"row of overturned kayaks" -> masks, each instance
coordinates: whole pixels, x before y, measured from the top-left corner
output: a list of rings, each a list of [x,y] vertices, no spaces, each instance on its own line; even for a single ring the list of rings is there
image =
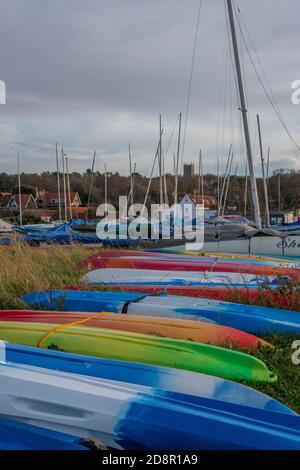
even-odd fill
[[[266,333],[300,333],[300,313],[251,305],[243,305],[216,299],[223,299],[231,281],[246,279],[246,284],[238,283],[240,289],[259,289],[261,282],[267,282],[275,292],[277,283],[298,280],[298,265],[287,260],[235,257],[225,255],[196,257],[191,254],[109,250],[87,258],[80,267],[86,271],[80,285],[61,290],[33,292],[21,297],[28,310],[0,310],[0,416],[0,425],[7,437],[0,439],[0,448],[69,449],[103,448],[160,450],[167,449],[300,449],[300,417],[286,406],[250,387],[259,384],[272,385],[279,377],[263,363],[252,353],[263,347],[273,349],[273,345],[260,338]],[[195,296],[187,294],[190,284],[180,286],[173,277],[161,285],[159,275],[167,271],[171,277],[178,268],[184,277],[210,275],[209,299],[196,296],[197,285],[193,286]],[[100,274],[110,272],[114,278],[113,286]],[[129,273],[134,277],[141,282],[130,283]],[[143,284],[149,272],[155,278]],[[26,428],[26,439],[22,438]]]

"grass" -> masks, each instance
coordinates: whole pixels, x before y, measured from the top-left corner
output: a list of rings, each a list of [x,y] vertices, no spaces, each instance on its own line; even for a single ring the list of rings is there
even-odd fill
[[[91,255],[93,251],[91,249],[78,246],[68,247],[53,246],[44,248],[33,248],[20,244],[16,244],[11,247],[0,247],[0,309],[19,309],[24,307],[24,304],[18,299],[23,295],[35,290],[59,289],[69,284],[78,284],[83,273],[79,268],[80,262],[86,257]]]
[[[21,296],[35,290],[60,289],[67,285],[75,285],[79,283],[81,277],[84,272],[78,268],[81,261],[95,252],[99,252],[99,249],[95,250],[78,246],[70,247],[63,247],[55,246],[44,248],[32,248],[25,245],[15,245],[11,247],[0,247],[0,309],[21,309],[26,307],[23,302],[19,300]],[[300,414],[300,367],[292,364],[292,345],[295,340],[300,340],[300,335],[286,335],[282,336],[268,336],[263,338],[274,345],[276,349],[260,348],[254,355],[265,362],[270,370],[278,374],[278,382],[270,385],[257,385],[255,388],[269,395],[285,404]],[[264,297],[268,306],[274,306],[266,290],[260,303],[264,304]],[[242,301],[239,297],[231,301]],[[285,296],[283,291],[278,297]],[[251,303],[258,303],[257,300]]]

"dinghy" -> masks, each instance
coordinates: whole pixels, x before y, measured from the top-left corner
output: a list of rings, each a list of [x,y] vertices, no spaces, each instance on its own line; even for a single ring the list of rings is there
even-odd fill
[[[251,383],[273,383],[277,381],[277,376],[269,370],[263,362],[252,356],[239,352],[206,344],[166,338],[160,338],[138,334],[104,329],[41,323],[0,322],[0,339],[19,344],[49,348],[92,356],[143,363],[175,368],[212,375],[232,380],[243,381]]]
[[[125,292],[115,292],[75,291],[57,290],[55,291],[44,291],[36,292],[23,296],[22,300],[27,303],[29,307],[34,309],[96,312],[107,311],[118,313],[139,314],[192,320],[197,321],[207,321],[255,334],[285,333],[300,334],[300,313],[279,309],[238,304],[207,299],[162,295],[152,296],[139,293]]]
[[[232,346],[244,350],[257,350],[258,346],[271,346],[270,344],[261,339],[246,333],[226,327],[211,324],[203,322],[196,322],[189,320],[181,320],[169,318],[135,315],[128,315],[103,312],[98,314],[73,312],[73,313],[34,311],[27,310],[21,311],[8,311],[2,310],[0,313],[0,321],[35,322],[61,324],[76,324],[81,326],[94,327],[139,333],[154,336],[171,338],[211,344],[219,346]]]
[[[17,419],[26,423],[61,432],[67,432],[72,435],[97,438],[110,447],[122,449],[176,450],[227,449],[300,449],[300,418],[296,416],[262,410],[179,394],[155,391],[144,387],[81,376],[14,364],[0,364],[0,413],[6,417]]]

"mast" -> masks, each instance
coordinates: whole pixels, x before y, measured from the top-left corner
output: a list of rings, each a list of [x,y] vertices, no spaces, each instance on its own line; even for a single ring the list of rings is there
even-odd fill
[[[70,183],[69,172],[68,162],[68,158],[66,155],[66,170],[67,180],[68,194],[69,206],[70,220],[72,220],[73,216],[72,214],[71,199]]]
[[[199,196],[201,193],[202,200],[203,202],[204,194],[204,181],[203,168],[203,164],[202,151],[200,148],[199,159],[199,175],[198,188],[198,192]]]
[[[254,210],[255,221],[258,229],[261,229],[261,216],[258,197],[256,181],[254,171],[253,157],[251,145],[250,136],[245,94],[244,87],[238,43],[236,31],[234,15],[233,10],[232,0],[227,0],[227,4],[230,24],[232,39],[233,50],[235,59],[237,76],[240,99],[241,105],[241,109],[243,120],[244,129],[248,163],[250,176],[251,191]]]
[[[163,197],[163,178],[162,159],[162,117],[160,114],[159,119],[159,128],[160,136],[159,155],[159,169],[160,189],[160,205],[162,206],[164,202]]]
[[[19,222],[21,227],[23,224],[22,207],[22,202],[21,189],[21,185],[20,168],[20,155],[18,152],[18,182],[19,200]]]
[[[105,206],[107,210],[107,199],[108,195],[107,180],[107,166],[105,162]]]
[[[181,141],[181,137],[182,117],[182,113],[180,113],[179,116],[179,126],[178,135],[177,154],[176,159],[175,178],[175,183],[174,200],[174,204],[177,205],[178,201],[178,179],[179,163],[180,155]]]
[[[232,150],[232,145],[231,143],[229,150],[226,166],[222,187],[220,199],[218,206],[218,216],[220,216],[222,210],[223,204],[223,200],[224,194],[226,187],[227,178],[227,174],[229,167]]]
[[[226,215],[225,214],[226,207],[228,194],[229,189],[229,185],[231,177],[231,173],[233,160],[234,159],[234,155],[233,153],[231,157],[230,164],[228,174],[227,182],[226,186],[226,190],[224,198],[224,202],[222,210],[222,216]]]
[[[62,147],[62,161],[63,179],[63,185],[64,203],[64,210],[65,222],[69,221],[68,220],[67,211],[67,201],[66,186],[65,167],[65,159],[66,153],[65,155],[64,150]]]
[[[164,192],[164,198],[165,204],[167,204],[169,203],[168,199],[167,182],[165,168],[165,156],[166,158],[164,151],[163,154],[163,174]]]
[[[63,220],[62,219],[61,198],[60,181],[59,164],[58,149],[58,145],[56,142],[56,158],[57,176],[57,185],[58,197],[59,215],[59,221]]]
[[[265,213],[266,225],[269,229],[270,225],[270,216],[269,209],[268,192],[266,179],[265,164],[264,156],[263,151],[262,139],[260,122],[260,118],[258,114],[257,115],[257,119],[258,131],[260,148],[261,160],[262,168],[263,184],[264,188],[265,206]]]
[[[279,172],[278,174],[278,209],[280,213],[281,210],[281,177]]]
[[[130,179],[130,196],[131,201],[130,203],[132,207],[134,202],[133,186],[133,182],[132,165],[131,147],[131,146],[130,142],[128,145],[129,153],[129,161]]]
[[[94,171],[96,156],[96,151],[94,151],[92,165],[91,175],[90,182],[88,197],[87,208],[87,212],[86,221],[88,220],[90,204],[91,194],[92,196],[93,180]]]

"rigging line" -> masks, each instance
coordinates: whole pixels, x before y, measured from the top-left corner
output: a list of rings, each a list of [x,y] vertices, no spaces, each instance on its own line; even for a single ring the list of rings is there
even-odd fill
[[[197,46],[198,35],[201,15],[203,3],[203,0],[199,0],[199,7],[197,21],[195,34],[194,41],[192,57],[192,61],[189,80],[188,89],[187,102],[185,120],[183,138],[182,150],[181,159],[181,171],[183,167],[183,162],[185,146],[187,126],[188,116],[189,115],[190,101],[192,86],[194,70],[195,61]]]
[[[253,49],[254,54],[261,69],[267,85],[269,89],[270,93],[279,112],[281,115],[281,112],[275,95],[270,84],[270,82],[265,71],[261,60],[259,56],[253,40],[244,18],[239,7],[237,7],[238,12],[241,18],[241,22],[242,22],[246,32],[249,40]]]
[[[175,133],[175,129],[177,128],[179,117],[177,116],[174,126],[169,138],[167,146],[165,151],[165,155],[164,158],[166,162],[168,152],[169,150],[169,148],[173,139],[174,133]]]
[[[218,105],[217,130],[216,145],[216,154],[217,158],[219,158],[220,148],[219,149],[220,141],[220,123],[221,117],[222,95],[222,87],[220,86],[219,88]],[[226,38],[227,40],[227,31],[225,27],[224,34],[223,46],[222,57],[222,61],[220,77],[221,77],[221,84],[225,83],[224,82],[225,70],[225,58],[227,50],[226,49],[227,43]]]
[[[273,102],[271,94],[268,91],[261,77],[253,59],[251,52],[249,48],[245,37],[242,30],[241,24],[238,17],[237,18],[237,19],[241,35],[251,62],[252,65],[254,69],[256,75],[264,91],[266,96],[272,107],[274,111],[281,123],[289,138],[291,142],[294,146],[293,150],[297,158],[300,157],[297,155],[296,148],[300,153],[300,148],[292,135],[289,130],[282,116],[280,109],[277,109],[277,105]]]

